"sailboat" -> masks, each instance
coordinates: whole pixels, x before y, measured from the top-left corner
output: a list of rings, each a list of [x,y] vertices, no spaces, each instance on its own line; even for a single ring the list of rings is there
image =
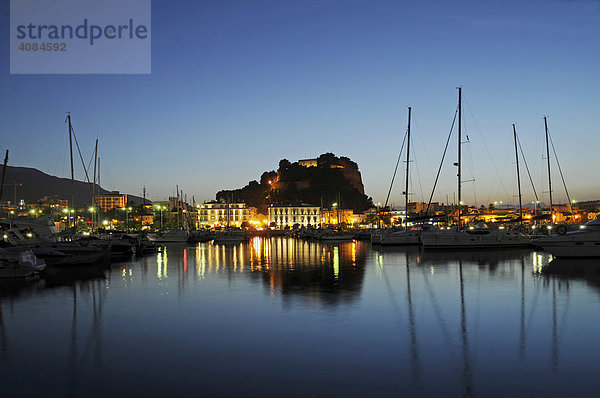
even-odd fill
[[[406,164],[406,182],[404,194],[405,196],[405,229],[400,231],[388,231],[381,234],[379,238],[379,244],[384,246],[401,245],[420,245],[420,230],[408,230],[408,214],[409,192],[409,182],[410,148],[411,122],[411,107],[408,107],[407,143]]]
[[[458,87],[458,160],[455,164],[458,168],[458,201],[459,205],[457,227],[456,231],[440,231],[421,234],[421,240],[425,250],[455,250],[491,248],[504,248],[525,247],[530,245],[530,238],[519,231],[504,229],[490,230],[485,224],[481,223],[474,227],[464,230],[462,223],[461,182],[461,168],[462,164],[461,154],[462,100],[462,88]]]

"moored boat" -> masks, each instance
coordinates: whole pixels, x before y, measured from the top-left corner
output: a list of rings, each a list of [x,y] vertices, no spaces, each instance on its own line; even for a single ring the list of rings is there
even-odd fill
[[[332,242],[353,241],[355,233],[351,231],[342,231],[344,230],[336,231],[333,230],[329,231],[325,231],[321,236],[320,234],[319,240],[323,242]]]
[[[519,231],[505,229],[491,230],[482,225],[477,228],[458,231],[445,231],[429,232],[421,234],[420,238],[425,250],[468,250],[509,248],[526,247],[530,246],[530,238]]]
[[[172,230],[167,230],[163,232],[155,233],[148,233],[147,236],[148,240],[163,243],[183,243],[187,242],[189,238],[189,232],[183,229],[170,229]]]
[[[245,235],[241,229],[232,228],[228,228],[222,231],[219,231],[214,234],[213,241],[214,244],[237,244],[243,242],[245,239]]]
[[[572,257],[576,258],[595,257],[600,257],[600,216],[585,224],[580,230],[568,232],[561,234],[556,234],[546,237],[535,239],[530,243],[539,247],[557,257]]]
[[[30,277],[42,271],[46,268],[46,263],[41,259],[37,258],[30,249],[24,248],[14,248],[18,250],[7,250],[0,247],[0,278],[13,278]]]

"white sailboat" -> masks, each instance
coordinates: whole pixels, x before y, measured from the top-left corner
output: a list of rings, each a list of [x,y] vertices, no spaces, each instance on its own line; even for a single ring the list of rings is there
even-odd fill
[[[461,139],[462,111],[461,107],[462,95],[462,88],[459,87],[458,104],[458,160],[455,164],[458,168],[458,201],[459,205],[457,229],[454,231],[443,231],[423,233],[420,238],[425,250],[451,250],[503,248],[525,247],[530,245],[530,238],[519,231],[504,229],[496,229],[492,230],[482,223],[475,227],[463,231],[462,224],[461,183]]]
[[[405,229],[401,231],[386,231],[381,233],[377,243],[383,246],[408,245],[420,245],[421,243],[420,237],[422,228],[419,228],[411,230],[408,229],[408,214],[409,192],[409,177],[411,130],[411,107],[408,107],[407,139],[406,168],[405,189],[404,193],[405,197]]]

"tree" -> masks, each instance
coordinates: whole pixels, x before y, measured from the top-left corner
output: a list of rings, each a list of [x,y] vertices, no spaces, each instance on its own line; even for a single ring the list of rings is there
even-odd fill
[[[283,171],[287,169],[291,164],[287,159],[283,159],[279,161],[279,171]]]

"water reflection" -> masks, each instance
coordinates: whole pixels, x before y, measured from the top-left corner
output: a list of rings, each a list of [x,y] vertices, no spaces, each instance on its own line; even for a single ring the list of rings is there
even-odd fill
[[[484,308],[490,306],[481,287],[490,284],[480,279],[486,275],[492,277],[491,286],[503,280],[520,282],[519,308],[518,359],[525,364],[528,339],[527,328],[535,328],[535,323],[542,321],[534,315],[541,290],[545,290],[545,296],[552,300],[552,308],[550,312],[552,323],[549,364],[552,371],[557,369],[560,353],[557,308],[559,304],[555,286],[550,286],[538,277],[552,260],[552,255],[527,249],[521,250],[494,250],[459,252],[424,252],[418,248],[409,247],[383,248],[375,249],[375,262],[397,311],[399,307],[389,280],[398,278],[388,277],[388,272],[400,266],[405,268],[406,298],[409,334],[410,367],[414,384],[419,386],[419,377],[421,372],[419,336],[426,334],[414,313],[431,311],[439,329],[439,338],[443,341],[446,350],[457,345],[461,348],[454,354],[461,364],[460,379],[462,383],[462,396],[476,396],[475,369],[482,367],[473,348],[481,344],[481,338],[476,334],[480,327],[479,320]],[[452,295],[452,283],[456,284],[458,319],[453,318],[453,311],[448,312],[448,300]],[[533,300],[528,300],[527,289],[534,291]],[[419,287],[416,299],[413,292],[415,282]],[[454,323],[457,332],[451,331]],[[439,284],[442,279],[445,286]],[[471,341],[475,334],[475,342]]]
[[[261,272],[263,282],[267,285],[272,295],[276,291],[283,296],[301,294],[309,297],[311,301],[331,305],[355,300],[360,293],[364,277],[364,266],[368,249],[368,245],[361,243],[319,244],[314,242],[309,242],[279,239],[271,242],[258,240],[252,242],[250,265],[252,272]]]
[[[600,289],[600,259],[596,258],[584,259],[586,258],[555,258],[542,270],[544,275],[548,277],[556,277],[565,283],[568,289],[568,283],[570,279],[577,279],[584,280],[589,283],[589,285]]]
[[[23,339],[33,345],[37,345],[41,342],[49,347],[57,347],[69,343],[64,357],[66,368],[63,375],[66,379],[66,391],[60,395],[76,396],[80,386],[78,385],[82,367],[86,362],[95,367],[103,365],[103,307],[107,293],[106,276],[110,271],[110,266],[105,264],[97,266],[77,266],[61,268],[49,268],[38,277],[31,280],[3,280],[0,289],[0,341],[4,362],[7,366],[2,373],[8,377],[14,372],[22,372],[21,363],[35,363],[34,358],[18,355]],[[63,301],[45,313],[41,313],[42,319],[47,318],[45,328],[21,328],[16,320],[30,318],[29,312],[34,311],[47,300],[53,301],[57,296]],[[48,342],[48,333],[53,327],[61,329],[69,336],[62,342]],[[5,392],[10,396],[17,392],[28,396],[27,389],[18,388],[12,392],[10,386],[5,386]],[[70,311],[70,316],[57,316],[62,320],[56,323],[54,319],[63,307],[64,315]],[[37,304],[23,312],[22,304],[29,301]],[[7,325],[5,317],[11,321]],[[43,373],[49,372],[46,368]]]
[[[11,382],[3,393],[10,395],[43,395],[42,385],[58,384],[62,395],[76,396],[92,390],[97,395],[166,395],[175,388],[193,396],[202,374],[203,395],[265,395],[270,391],[287,391],[299,374],[305,377],[296,395],[305,396],[320,390],[323,396],[373,395],[373,384],[376,380],[378,395],[441,396],[491,396],[516,394],[531,388],[531,380],[545,380],[534,387],[540,395],[582,396],[594,390],[586,376],[600,370],[595,331],[600,330],[598,295],[600,284],[599,260],[557,260],[544,253],[529,250],[429,253],[413,247],[374,249],[362,242],[326,245],[284,238],[257,238],[245,244],[223,246],[204,244],[193,246],[168,246],[164,252],[103,267],[53,269],[36,280],[0,284],[0,372],[7,380],[18,380],[36,358],[46,370],[33,383]]]

